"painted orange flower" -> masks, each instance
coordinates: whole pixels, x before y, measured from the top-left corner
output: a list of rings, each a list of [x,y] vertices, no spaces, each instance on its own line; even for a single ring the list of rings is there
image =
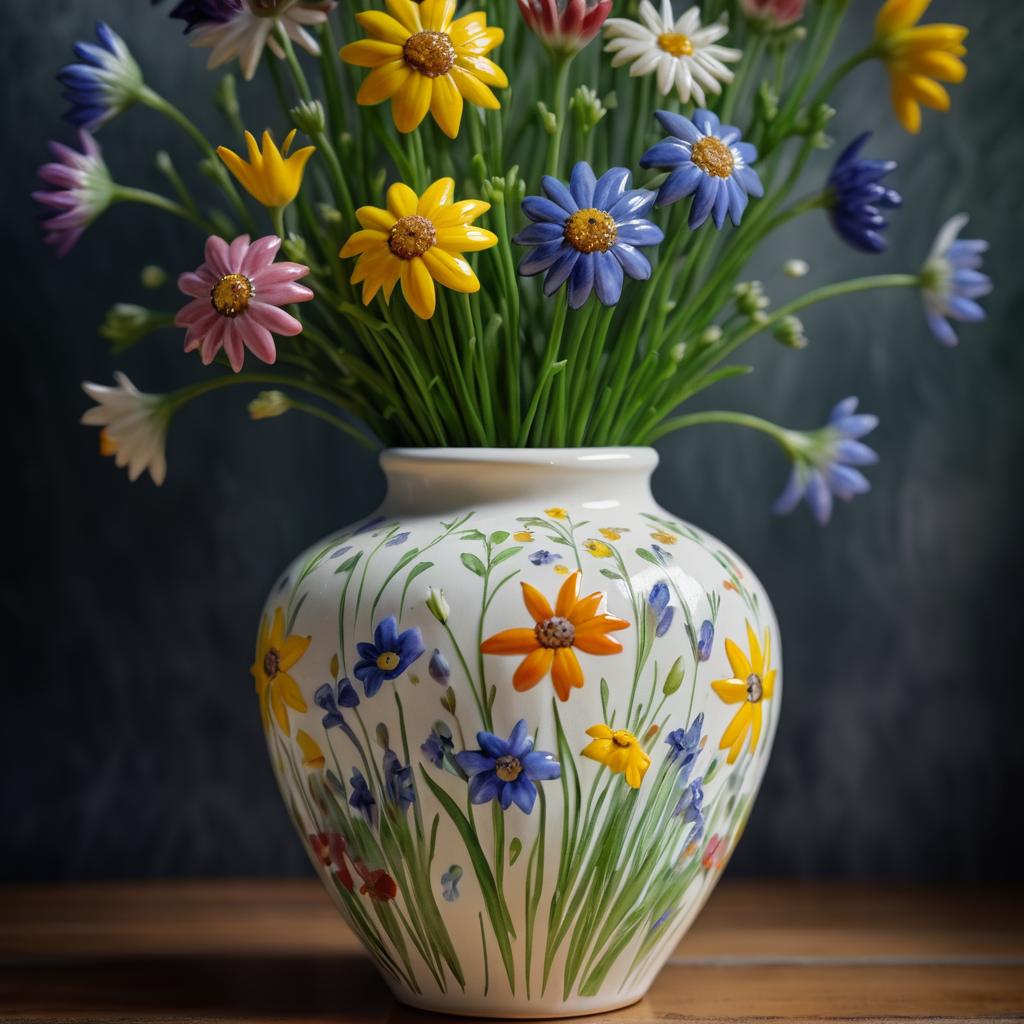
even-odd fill
[[[583,671],[573,648],[595,656],[621,653],[623,646],[608,633],[628,628],[629,622],[600,611],[606,595],[598,591],[580,599],[581,571],[575,571],[561,586],[553,609],[542,593],[527,582],[521,583],[525,606],[536,624],[532,627],[507,629],[482,642],[481,651],[486,654],[526,655],[513,676],[513,687],[520,692],[531,689],[549,674],[559,699],[567,702],[572,688],[581,688],[584,683]]]

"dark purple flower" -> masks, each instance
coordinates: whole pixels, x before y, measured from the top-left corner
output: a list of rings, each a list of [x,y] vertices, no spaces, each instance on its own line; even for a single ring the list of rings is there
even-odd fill
[[[387,749],[383,757],[383,772],[385,788],[388,799],[403,812],[415,801],[415,792],[412,765],[403,766],[394,751]]]
[[[378,818],[378,812],[377,803],[370,790],[365,778],[359,770],[354,768],[350,779],[350,783],[352,791],[349,800],[350,806],[359,812],[366,822],[371,828],[376,826]]]
[[[170,11],[170,17],[186,22],[185,34],[189,33],[195,28],[206,23],[224,23],[244,10],[242,0],[182,0]],[[153,0],[154,6],[163,0]]]
[[[850,246],[860,251],[875,254],[883,252],[888,246],[882,233],[889,226],[883,210],[897,208],[903,204],[899,193],[882,185],[881,180],[897,168],[896,161],[869,160],[859,157],[860,151],[873,134],[869,131],[861,134],[841,153],[834,165],[827,182],[828,211],[831,222],[838,235]]]
[[[357,692],[347,678],[343,678],[335,685],[328,683],[321,685],[314,693],[314,703],[324,710],[325,714],[322,720],[322,725],[326,728],[344,725],[344,719],[340,708],[355,708],[360,702]]]
[[[704,796],[702,779],[697,779],[686,784],[682,794],[673,812],[673,817],[682,817],[684,823],[691,823],[693,826],[687,838],[687,844],[699,841],[703,836],[705,824],[703,814],[703,802]]]
[[[356,645],[360,659],[352,671],[362,681],[367,699],[373,697],[380,689],[384,681],[396,679],[416,660],[424,653],[425,647],[420,630],[414,627],[399,633],[395,616],[388,616],[379,623],[375,631],[373,643],[361,642]]]
[[[688,781],[690,773],[701,749],[701,734],[703,726],[704,716],[701,712],[687,729],[678,728],[669,733],[666,738],[666,742],[670,747],[668,762],[672,766],[678,764],[679,778],[680,783],[684,784]]]
[[[451,673],[450,666],[447,660],[438,648],[435,648],[431,657],[428,668],[429,675],[439,684],[443,686],[447,685],[449,681]]]
[[[434,723],[433,727],[425,742],[421,746],[421,750],[434,766],[440,768],[444,767],[446,760],[454,757],[452,732],[445,723],[439,721]]]

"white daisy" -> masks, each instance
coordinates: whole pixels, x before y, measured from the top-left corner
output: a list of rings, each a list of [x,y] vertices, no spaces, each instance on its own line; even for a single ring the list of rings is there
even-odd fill
[[[278,0],[243,0],[243,9],[223,22],[209,22],[198,25],[191,35],[191,46],[212,49],[206,66],[211,70],[237,58],[246,81],[254,77],[265,47],[277,57],[283,59],[284,53],[275,34],[279,24],[291,40],[314,56],[320,56],[319,43],[305,27],[324,24],[335,5],[334,0],[319,2],[299,2],[287,7]],[[283,13],[273,13],[279,7],[284,7]]]
[[[135,481],[146,468],[154,483],[161,486],[166,476],[165,442],[170,418],[170,411],[163,396],[139,392],[123,372],[114,374],[117,388],[86,382],[82,386],[87,395],[99,404],[87,410],[81,418],[82,424],[101,427],[101,453],[113,456],[118,467],[127,467],[130,480]]]
[[[605,24],[606,52],[614,53],[613,68],[631,64],[630,75],[636,77],[656,73],[659,92],[665,96],[675,87],[681,103],[693,101],[699,106],[706,105],[706,94],[721,94],[721,84],[733,81],[734,73],[725,64],[741,60],[741,50],[717,45],[717,41],[727,34],[728,27],[724,19],[705,26],[700,25],[700,7],[692,6],[679,19],[674,19],[670,0],[662,0],[661,16],[649,0],[642,0],[639,9],[639,21],[622,18],[611,18]]]

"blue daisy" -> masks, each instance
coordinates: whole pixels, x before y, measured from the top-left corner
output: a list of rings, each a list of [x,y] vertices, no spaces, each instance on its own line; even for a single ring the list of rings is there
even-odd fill
[[[371,698],[379,691],[384,681],[398,678],[415,661],[424,653],[425,647],[420,630],[414,627],[400,633],[395,616],[388,616],[376,626],[373,643],[363,642],[357,643],[357,651],[360,657],[353,670],[356,677],[362,681],[366,697]]]
[[[624,168],[611,168],[598,179],[587,162],[578,162],[573,169],[568,186],[550,175],[541,180],[545,196],[527,196],[522,203],[523,212],[533,222],[514,237],[515,243],[533,248],[519,264],[519,273],[527,277],[545,272],[544,291],[549,297],[568,281],[569,306],[578,310],[594,291],[602,304],[609,307],[619,301],[625,277],[646,281],[652,271],[650,262],[640,249],[661,243],[664,232],[645,217],[653,205],[656,194],[647,190],[630,188],[630,173]]]
[[[651,147],[640,159],[640,166],[670,171],[657,193],[657,206],[666,206],[693,195],[689,218],[690,229],[697,229],[710,217],[718,229],[722,228],[727,215],[734,225],[739,225],[750,196],[762,197],[765,189],[752,165],[757,161],[757,149],[751,144],[743,141],[739,128],[722,124],[713,112],[699,108],[694,114],[692,121],[684,116],[666,111],[657,111],[655,116],[669,137]]]
[[[98,21],[95,28],[98,44],[80,41],[73,44],[73,51],[80,62],[66,66],[57,74],[57,79],[64,87],[64,96],[71,104],[64,116],[66,120],[78,127],[93,133],[137,101],[144,87],[141,69],[130,53],[123,39],[104,22]]]
[[[945,223],[940,230],[921,274],[921,290],[927,323],[931,331],[942,344],[951,347],[958,343],[958,337],[948,320],[977,324],[985,319],[985,311],[976,300],[992,292],[993,282],[981,269],[988,243],[979,239],[960,239],[959,235],[968,222],[966,214],[958,214]]]
[[[881,184],[881,180],[897,168],[896,161],[872,160],[860,157],[860,151],[873,134],[869,131],[858,136],[838,157],[828,178],[826,195],[830,220],[837,234],[851,247],[863,252],[875,254],[885,251],[887,242],[882,233],[889,226],[883,210],[897,208],[903,204],[900,193]]]

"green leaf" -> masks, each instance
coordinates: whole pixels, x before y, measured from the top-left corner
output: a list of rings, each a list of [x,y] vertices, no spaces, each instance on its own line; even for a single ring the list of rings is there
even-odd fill
[[[654,554],[646,549],[642,548],[637,548],[635,552],[637,556],[651,564],[663,569],[662,565]]]
[[[358,562],[362,556],[362,552],[358,552],[347,559],[335,569],[335,574],[338,574],[352,570]]]
[[[460,535],[463,539],[473,541],[482,541],[486,540],[485,534],[478,530],[474,529],[461,531]]]
[[[522,851],[522,843],[520,837],[514,837],[510,844],[509,853],[509,865],[511,866],[515,864],[519,857]]]
[[[404,611],[404,606],[408,591],[411,584],[417,577],[428,570],[433,567],[434,563],[427,561],[419,563],[412,569],[407,577],[402,591],[400,605],[400,618]]]
[[[622,575],[610,569],[602,568],[600,571],[601,575],[607,578],[617,580],[622,580]]]
[[[679,656],[672,665],[666,678],[663,687],[663,694],[669,696],[677,692],[682,684],[685,673],[685,668],[682,656]]]
[[[523,546],[513,546],[500,552],[492,559],[491,564],[492,568],[513,557],[523,550]]]
[[[491,533],[489,540],[492,545],[498,546],[504,543],[510,537],[510,533],[507,531],[498,530]]]
[[[483,578],[486,574],[485,568],[479,557],[469,552],[463,552],[460,557],[464,566],[479,577]]]
[[[609,690],[609,684],[603,676],[600,681],[600,695],[604,721],[607,722],[608,718]]]

